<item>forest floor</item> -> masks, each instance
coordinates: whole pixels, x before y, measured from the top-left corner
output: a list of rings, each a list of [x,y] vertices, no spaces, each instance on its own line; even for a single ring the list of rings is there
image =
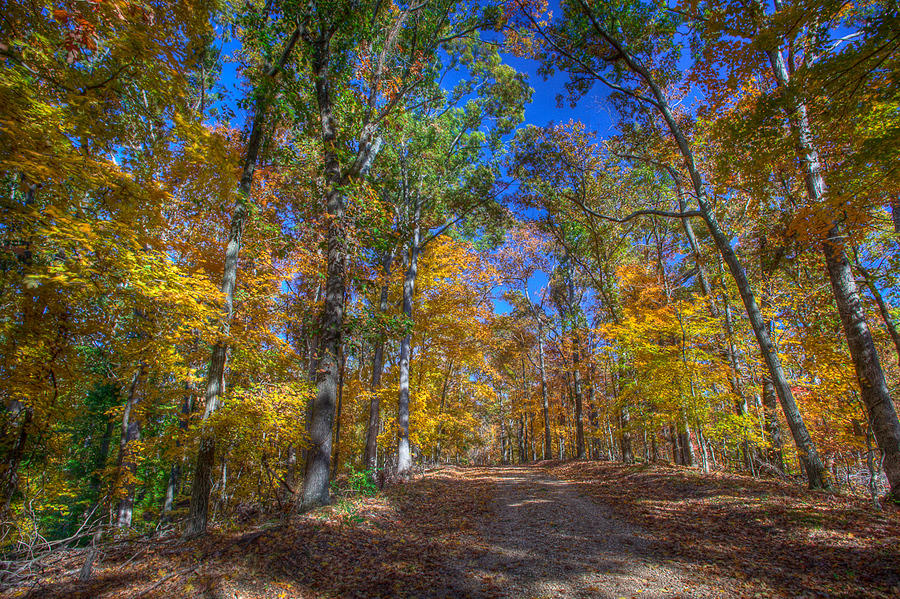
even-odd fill
[[[729,474],[703,474],[693,469],[663,466],[628,466],[604,462],[546,462],[524,467],[474,468],[443,467],[374,497],[347,499],[322,510],[253,528],[213,532],[199,541],[183,542],[177,537],[123,541],[105,548],[91,582],[74,582],[84,553],[74,551],[45,572],[38,586],[6,590],[6,595],[51,598],[215,597],[224,599],[360,597],[474,598],[655,597],[900,597],[900,515],[894,507],[879,513],[861,499],[805,490],[794,485]]]

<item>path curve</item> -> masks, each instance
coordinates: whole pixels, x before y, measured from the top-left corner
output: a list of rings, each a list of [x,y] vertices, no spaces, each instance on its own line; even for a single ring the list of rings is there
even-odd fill
[[[554,479],[539,469],[524,467],[485,468],[482,472],[494,483],[492,519],[479,523],[485,551],[467,569],[470,580],[480,581],[483,593],[492,597],[525,598],[612,598],[631,597],[656,598],[729,596],[727,592],[709,587],[686,573],[666,564],[663,558],[651,551],[652,540],[647,533],[625,522],[609,509],[580,494],[573,483]]]

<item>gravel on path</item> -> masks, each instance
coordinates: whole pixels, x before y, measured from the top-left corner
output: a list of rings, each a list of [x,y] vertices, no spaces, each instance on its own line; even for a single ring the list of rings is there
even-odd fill
[[[484,550],[466,569],[469,580],[481,581],[480,593],[492,597],[525,598],[655,598],[732,597],[728,590],[712,588],[684,571],[680,571],[652,550],[653,541],[647,534],[617,517],[607,508],[578,493],[573,484],[553,478],[534,468],[506,467],[482,469],[480,475],[492,479],[495,491],[491,518],[479,524]]]

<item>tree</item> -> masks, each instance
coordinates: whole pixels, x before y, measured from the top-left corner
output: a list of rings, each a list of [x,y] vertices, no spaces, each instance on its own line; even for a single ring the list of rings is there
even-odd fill
[[[718,29],[731,38],[744,37],[754,59],[764,55],[769,64],[769,75],[774,82],[776,101],[782,106],[792,134],[796,155],[802,166],[802,177],[809,206],[812,210],[831,212],[836,204],[831,199],[809,112],[812,90],[804,84],[804,73],[832,49],[841,47],[841,40],[829,40],[831,28],[857,25],[856,20],[861,19],[860,28],[865,30],[868,11],[860,15],[841,16],[842,11],[838,6],[823,5],[807,12],[799,23],[795,23],[788,29],[781,24],[782,16],[796,9],[775,2],[775,13],[769,14],[763,2],[755,2],[743,16],[748,28],[741,29],[725,25],[721,15],[732,6],[711,4],[708,8],[711,19],[705,35],[711,38]],[[900,423],[885,379],[877,349],[868,325],[846,247],[850,237],[847,231],[848,210],[843,208],[834,216],[824,214],[820,217],[825,230],[821,242],[821,250],[854,366],[861,396],[868,409],[875,436],[884,454],[884,467],[893,490],[900,488]],[[734,68],[759,70],[756,65],[748,65]]]
[[[706,188],[691,145],[676,117],[664,89],[669,79],[657,80],[656,71],[672,78],[676,55],[671,39],[677,25],[670,14],[660,14],[651,6],[624,7],[611,5],[601,9],[593,8],[580,1],[563,4],[564,19],[553,25],[546,25],[539,7],[519,2],[513,17],[519,30],[513,32],[513,40],[528,40],[524,45],[532,45],[548,71],[559,69],[571,73],[568,91],[576,99],[599,81],[619,94],[622,99],[654,110],[663,121],[683,160],[699,209],[697,213],[668,213],[679,218],[698,216],[703,218],[713,240],[737,285],[763,358],[766,363],[796,443],[801,452],[810,486],[816,488],[825,486],[824,469],[798,409],[778,356],[773,346],[744,267],[731,246],[729,235],[723,230],[707,197]]]
[[[227,340],[234,312],[234,298],[242,239],[251,208],[251,193],[254,175],[262,146],[267,113],[274,81],[288,63],[295,46],[305,31],[307,14],[297,16],[298,24],[289,34],[282,50],[272,63],[266,62],[261,66],[263,80],[260,84],[254,100],[253,115],[242,163],[241,176],[227,238],[224,269],[220,288],[224,298],[224,312],[220,327],[220,338],[213,346],[206,378],[203,419],[207,420],[219,408],[225,389],[225,369],[229,351]],[[195,536],[205,533],[207,524],[209,497],[212,484],[211,475],[216,445],[215,437],[202,430],[191,495],[191,513],[186,531],[186,536]]]

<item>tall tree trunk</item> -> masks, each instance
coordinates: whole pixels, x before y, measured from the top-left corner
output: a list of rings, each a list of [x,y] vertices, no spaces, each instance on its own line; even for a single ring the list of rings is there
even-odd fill
[[[180,457],[175,459],[170,468],[170,474],[167,483],[166,492],[162,512],[164,520],[172,510],[177,496],[182,474],[182,464],[183,458]],[[190,415],[193,409],[193,403],[188,384],[186,390],[187,394],[184,399],[181,411],[181,417],[179,421],[179,430],[183,432],[187,429]],[[176,447],[181,447],[180,442],[176,440]]]
[[[306,342],[307,348],[307,380],[311,383],[315,385],[317,381],[319,366],[319,352],[321,344],[321,340],[319,327],[316,326],[313,333],[307,336]],[[313,395],[308,398],[305,413],[305,420],[308,430],[309,424],[312,420],[316,397]],[[324,291],[324,285],[320,284],[316,286],[314,305],[318,305],[322,298]],[[308,446],[304,446],[301,452],[301,460],[305,466],[308,459],[308,454],[309,450]],[[321,254],[321,249],[317,253]]]
[[[622,454],[622,461],[626,464],[634,464],[631,434],[628,429],[630,420],[627,406],[622,406],[620,410],[620,450]]]
[[[743,301],[750,323],[788,423],[806,469],[810,488],[822,488],[826,486],[824,475],[824,467],[797,406],[779,358],[769,337],[765,321],[759,308],[745,270],[730,244],[730,239],[720,227],[711,207],[707,202],[705,191],[699,173],[690,160],[688,162],[702,214],[724,261],[728,266]],[[687,142],[679,130],[679,136],[682,140],[685,148],[690,152]]]
[[[34,417],[34,406],[14,398],[0,408],[0,469],[0,523],[0,538],[5,538],[12,520],[10,513],[11,502],[18,488],[20,464],[24,456]],[[22,312],[22,331],[29,331],[44,309],[37,300],[38,295],[32,294],[27,299]],[[33,206],[38,185],[29,181],[23,172],[20,180],[27,187],[22,207],[28,209]],[[33,259],[31,239],[25,241],[26,250],[16,258],[26,266],[31,266]],[[13,432],[8,430],[10,426],[21,417],[17,431]],[[16,226],[13,230],[7,230],[7,234],[20,232]],[[55,376],[52,370],[48,369],[48,375],[55,381]]]
[[[534,414],[529,412],[528,416],[529,424],[529,433],[530,445],[531,461],[534,462],[537,460],[537,449],[535,443],[534,418]]]
[[[7,414],[2,415],[5,419],[16,420],[21,413],[21,422],[15,435],[12,446],[5,456],[5,463],[1,466],[3,469],[0,475],[0,515],[4,516],[3,521],[9,521],[8,516],[12,500],[18,487],[18,470],[25,453],[25,449],[34,415],[34,408],[14,400],[15,408],[6,410]],[[0,534],[6,531],[6,524],[0,530]]]
[[[356,157],[351,165],[342,174],[339,159],[336,125],[333,111],[332,84],[329,71],[331,58],[330,37],[325,37],[312,44],[312,67],[315,86],[324,162],[325,202],[328,227],[326,235],[327,251],[326,260],[325,299],[321,320],[321,334],[319,360],[316,379],[317,389],[308,424],[310,444],[306,456],[305,473],[301,495],[301,510],[307,510],[330,503],[329,489],[333,423],[338,387],[338,354],[342,343],[345,294],[346,244],[347,240],[344,219],[345,205],[344,188],[358,178],[364,176],[372,165],[380,149],[382,140],[374,137],[375,127],[370,124],[364,126],[360,135]]]
[[[399,366],[398,421],[398,437],[397,476],[401,478],[407,478],[410,474],[412,466],[411,450],[409,440],[409,385],[410,355],[412,335],[412,307],[420,244],[421,199],[418,191],[414,202],[412,238],[409,245],[407,265],[403,283],[402,311],[407,320],[408,331],[401,340]]]
[[[341,432],[341,420],[346,363],[346,357],[342,346],[340,350],[338,390],[337,407],[335,421],[335,430],[334,435],[335,441],[331,478],[336,476],[339,464]]]
[[[709,473],[709,466],[706,441],[702,431],[702,427],[698,422],[696,426],[697,436],[701,454],[701,465],[704,473]]]
[[[116,527],[121,528],[130,528],[132,521],[137,470],[137,460],[135,444],[139,442],[141,431],[140,420],[135,413],[135,409],[140,401],[141,396],[138,391],[145,368],[145,364],[141,363],[134,375],[130,384],[123,413],[119,451],[117,481],[118,492],[122,493],[116,509]]]
[[[770,446],[768,454],[770,462],[782,470],[784,469],[783,448],[783,444],[780,426],[778,420],[776,409],[776,393],[773,385],[770,379],[766,378],[763,383],[763,402],[765,413],[766,432]]]
[[[572,334],[572,360],[574,408],[574,412],[576,435],[576,459],[585,459],[585,449],[583,419],[583,397],[580,364],[581,340],[578,331],[578,319],[579,309],[576,303],[574,286],[570,262],[566,260],[566,284],[568,300],[568,309],[571,322]]]
[[[736,348],[734,340],[735,336],[731,304],[723,275],[722,282],[722,293],[725,321],[726,343],[725,347],[730,368],[730,374],[729,379],[732,390],[736,397],[735,408],[735,413],[743,419],[748,413],[746,396],[739,379]],[[752,470],[752,456],[748,441],[746,439],[746,432],[742,423],[741,427],[743,440],[741,446],[745,469]],[[722,270],[722,264],[719,260],[720,273]]]
[[[591,428],[589,457],[592,459],[599,459],[598,429],[599,425],[597,408],[595,394],[596,396],[596,379],[595,364],[591,362],[589,370],[587,389],[588,421]]]
[[[448,364],[447,370],[445,374],[443,386],[442,385],[441,399],[438,417],[440,419],[436,436],[436,461],[439,461],[441,454],[441,450],[443,439],[443,428],[444,420],[442,417],[445,409],[447,394],[449,389],[453,366],[453,360],[451,359]]]
[[[110,444],[114,427],[114,423],[112,419],[107,419],[104,432],[101,438],[100,450],[95,465],[95,470],[91,477],[91,494],[92,500],[99,501],[99,493],[102,482],[102,475],[101,471],[105,468],[107,460],[109,456]]]
[[[525,449],[527,444],[527,440],[525,436],[525,431],[524,418],[520,415],[517,420],[518,424],[518,460],[519,464],[523,464],[526,462]]]
[[[865,318],[865,314],[845,248],[846,237],[841,219],[836,218],[822,246],[827,270],[860,388],[862,398],[869,412],[874,434],[884,455],[884,467],[893,494],[900,495],[900,422],[887,386],[875,344]],[[767,52],[777,84],[788,94],[790,121],[797,140],[797,152],[804,166],[806,192],[811,203],[818,206],[825,204],[826,187],[817,150],[814,146],[806,105],[788,92],[789,75],[780,49]]]
[[[718,262],[720,272],[723,276],[721,281],[722,297],[724,309],[726,338],[725,347],[730,368],[729,380],[732,391],[738,399],[735,405],[736,413],[740,416],[745,416],[747,412],[746,408],[747,402],[739,377],[732,312],[723,270],[722,260],[720,256]],[[703,266],[699,249],[690,220],[685,218],[682,222],[693,254],[704,294],[708,297],[710,313],[716,319],[719,315],[719,311]],[[682,212],[686,212],[686,205],[677,172],[672,167],[667,167],[675,182],[679,208]],[[745,440],[742,445],[746,463],[749,468],[750,452],[749,443]],[[708,471],[705,452],[703,454],[704,471]]]
[[[836,224],[829,233],[829,240],[825,244],[826,263],[856,372],[862,398],[869,412],[874,434],[884,455],[883,465],[893,494],[900,497],[900,421],[888,389],[875,344],[865,319],[865,313],[858,293],[849,262],[842,246],[843,242],[841,226]]]
[[[498,397],[498,401],[500,428],[500,433],[499,437],[500,445],[500,460],[501,464],[507,464],[507,459],[506,455],[510,440],[508,439],[505,422],[502,389],[497,389],[495,385],[494,390]]]
[[[302,509],[306,510],[330,503],[329,480],[332,440],[332,429],[338,385],[338,355],[342,339],[345,288],[344,271],[346,252],[346,234],[343,221],[345,208],[340,168],[337,152],[337,139],[334,119],[329,75],[330,45],[326,40],[314,49],[313,68],[324,155],[326,190],[325,202],[328,221],[325,294],[325,301],[321,322],[321,341],[317,379],[317,392],[308,426],[310,439],[306,462],[302,493]]]
[[[225,298],[224,314],[220,330],[220,339],[214,343],[206,379],[205,406],[201,422],[205,423],[218,408],[225,391],[225,371],[229,348],[225,339],[229,334],[234,308],[234,291],[236,286],[239,255],[243,233],[249,212],[248,201],[262,135],[262,115],[259,111],[253,123],[237,201],[228,235],[224,273],[221,288]],[[207,525],[209,497],[212,486],[212,471],[215,454],[216,439],[213,432],[201,425],[199,448],[194,473],[188,522],[185,534],[190,537],[205,533]]]
[[[224,309],[219,338],[213,346],[207,374],[204,398],[205,406],[202,418],[203,424],[216,411],[225,392],[225,372],[229,349],[227,342],[234,311],[234,295],[237,279],[239,257],[243,235],[248,217],[252,184],[262,142],[268,100],[264,93],[260,92],[256,102],[244,159],[237,197],[226,243],[225,262],[221,287],[224,298]],[[201,425],[199,447],[193,480],[189,517],[184,535],[191,537],[206,533],[216,440],[213,433]],[[302,32],[302,25],[297,25],[281,54],[279,62],[264,69],[265,77],[271,81],[284,67]]]
[[[380,398],[379,393],[383,372],[385,339],[383,334],[379,333],[374,350],[372,364],[372,376],[370,388],[371,393],[364,454],[364,464],[366,469],[372,470],[376,468],[377,438],[380,426]],[[389,290],[388,283],[394,256],[393,250],[386,250],[382,263],[382,273],[385,279],[380,292],[379,314],[383,315],[387,312],[388,304],[388,294]]]
[[[680,445],[681,440],[674,425],[670,425],[669,430],[669,440],[671,444],[672,458],[673,463],[677,465],[682,465],[683,455]]]
[[[701,253],[699,247],[690,219],[685,218],[681,220],[695,263],[701,285],[701,289],[708,300],[710,313],[715,318],[719,316],[719,311],[704,266]],[[676,197],[679,205],[679,209],[684,213],[687,209],[680,178],[673,167],[666,165],[668,171],[674,182]]]
[[[543,459],[548,460],[552,458],[552,439],[550,423],[549,406],[547,387],[543,339],[543,325],[539,317],[536,317],[538,322],[538,342],[539,366],[541,381],[542,411],[544,423],[544,446]]]
[[[621,402],[621,379],[618,370],[618,364],[613,360],[611,367],[612,386],[616,401],[619,405],[614,417],[618,420],[619,435],[618,442],[619,450],[621,454],[623,463],[630,464],[634,463],[631,433],[629,429],[630,421],[630,417],[628,406]]]
[[[695,455],[691,439],[690,427],[685,420],[683,426],[684,430],[678,432],[679,444],[682,453],[681,460],[681,464],[688,466],[695,466]]]
[[[530,409],[524,413],[525,439],[525,445],[526,451],[531,451],[532,456],[530,458],[526,455],[523,459],[524,462],[533,461],[533,423],[530,423]],[[526,372],[525,355],[524,356],[525,349],[523,344],[523,352],[520,356],[522,376],[522,404],[527,407],[530,403],[530,396],[528,388]]]
[[[894,233],[900,235],[900,197],[894,197],[891,201],[891,211]]]

